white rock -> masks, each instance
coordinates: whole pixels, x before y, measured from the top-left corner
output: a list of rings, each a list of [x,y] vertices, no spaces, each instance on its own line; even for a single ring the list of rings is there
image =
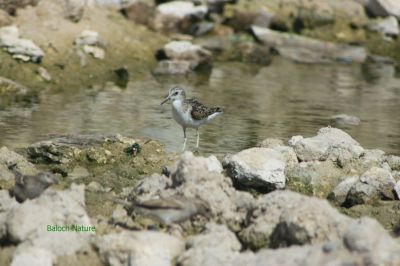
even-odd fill
[[[271,190],[284,188],[286,180],[284,173],[285,167],[285,157],[280,153],[273,149],[265,148],[249,148],[251,149],[244,150],[234,155],[229,155],[224,158],[223,165],[227,170],[230,177],[236,182],[242,185],[249,187]]]
[[[147,231],[132,232],[122,231],[124,232],[110,234],[99,237],[95,244],[98,247],[100,255],[104,258],[108,265],[115,266],[122,266],[126,265],[139,266],[143,265],[166,266],[172,265],[172,260],[184,250],[184,243],[181,239],[164,233]]]
[[[337,115],[331,116],[331,120],[332,120],[339,125],[347,125],[356,126],[360,124],[361,122],[360,118],[359,118],[355,116],[344,114],[339,114]]]
[[[399,29],[399,25],[398,20],[393,16],[391,16],[378,21],[377,21],[368,27],[370,30],[375,31],[380,33],[383,38],[391,40],[393,37],[397,37],[400,33]]]
[[[175,17],[181,19],[185,18],[186,16],[195,15],[199,17],[199,18],[203,18],[207,12],[207,7],[205,6],[195,6],[192,2],[180,1],[171,1],[173,2],[168,2],[157,6],[157,10],[161,15]]]
[[[33,246],[49,250],[56,255],[69,255],[74,253],[86,245],[88,245],[93,232],[82,232],[70,231],[56,232],[48,230],[48,226],[70,226],[74,225],[91,226],[90,220],[84,208],[84,186],[78,186],[73,184],[69,189],[61,191],[47,190],[39,197],[33,200],[26,201],[14,207],[8,212],[6,223],[9,239],[14,242],[20,243],[25,246]]]
[[[397,199],[400,199],[400,180],[398,181],[397,181],[394,187],[394,190],[397,196]]]
[[[92,46],[103,46],[104,44],[104,43],[100,36],[97,32],[89,30],[85,30],[75,39],[74,43],[79,46],[83,46],[87,45]]]
[[[201,63],[209,59],[211,55],[211,53],[200,46],[187,41],[172,41],[164,46],[164,51],[166,55],[169,59],[176,60],[192,61],[193,62]]]
[[[104,49],[94,46],[85,45],[84,47],[83,45],[83,51],[88,54],[92,55],[94,58],[103,60],[105,57],[105,53]]]
[[[400,19],[400,2],[397,0],[370,0],[366,2],[366,7],[369,12],[376,16],[380,16],[385,17],[391,15],[395,16],[398,19]]]
[[[364,150],[357,141],[356,142],[353,138],[343,131],[339,129],[328,127],[319,129],[317,136],[309,138],[304,138],[292,143],[294,143],[293,147],[296,153],[298,158],[302,161],[306,161],[319,160],[323,161],[329,158],[331,154],[335,155],[329,159],[335,160],[343,155],[344,152],[347,152],[350,156],[354,158],[358,158],[362,154]],[[336,154],[335,149],[337,152]]]

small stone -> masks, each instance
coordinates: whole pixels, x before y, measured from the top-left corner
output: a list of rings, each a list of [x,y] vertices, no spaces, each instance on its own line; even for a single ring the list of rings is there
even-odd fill
[[[39,67],[38,69],[38,73],[42,79],[48,82],[52,80],[52,78],[49,72],[43,67]]]
[[[92,55],[94,58],[102,60],[105,58],[105,53],[104,49],[98,47],[86,45],[84,46],[83,47],[83,51],[88,54]]]

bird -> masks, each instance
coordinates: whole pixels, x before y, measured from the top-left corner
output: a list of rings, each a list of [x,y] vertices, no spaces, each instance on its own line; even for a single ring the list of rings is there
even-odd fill
[[[112,199],[116,203],[121,204],[127,207],[132,207],[140,214],[147,217],[160,222],[168,226],[175,223],[179,223],[185,221],[189,219],[193,216],[198,214],[203,216],[210,217],[211,211],[209,204],[201,199],[195,198],[185,197],[176,195],[171,197],[152,199],[141,202],[133,202],[133,203],[118,199]]]
[[[15,178],[15,183],[13,187],[9,191],[10,197],[15,197],[17,201],[21,203],[28,199],[32,199],[37,197],[41,195],[43,191],[47,189],[50,185],[58,183],[58,179],[51,173],[47,172],[43,172],[36,175],[24,175],[19,172],[15,170],[12,170],[14,174]]]
[[[175,86],[170,89],[168,94],[165,98],[161,103],[162,106],[166,101],[170,101],[172,106],[172,114],[175,121],[182,126],[184,135],[184,141],[182,151],[184,151],[186,146],[187,137],[186,136],[186,128],[194,128],[197,132],[197,136],[196,149],[200,148],[199,147],[199,128],[200,126],[209,122],[217,116],[223,113],[223,109],[220,107],[208,107],[204,105],[195,98],[186,99],[186,94],[184,89],[179,86]]]

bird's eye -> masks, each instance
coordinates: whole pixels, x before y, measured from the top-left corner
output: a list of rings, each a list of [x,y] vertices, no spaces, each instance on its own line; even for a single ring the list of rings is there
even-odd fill
[[[172,95],[178,95],[178,92],[176,92]]]

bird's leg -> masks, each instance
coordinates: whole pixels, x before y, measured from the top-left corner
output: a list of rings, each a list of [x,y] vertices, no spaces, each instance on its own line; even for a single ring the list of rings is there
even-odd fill
[[[182,152],[185,150],[187,138],[186,135],[186,129],[184,126],[183,130],[184,134],[184,141],[183,145]]]
[[[200,148],[199,147],[199,131],[197,127],[197,140],[196,149]]]

